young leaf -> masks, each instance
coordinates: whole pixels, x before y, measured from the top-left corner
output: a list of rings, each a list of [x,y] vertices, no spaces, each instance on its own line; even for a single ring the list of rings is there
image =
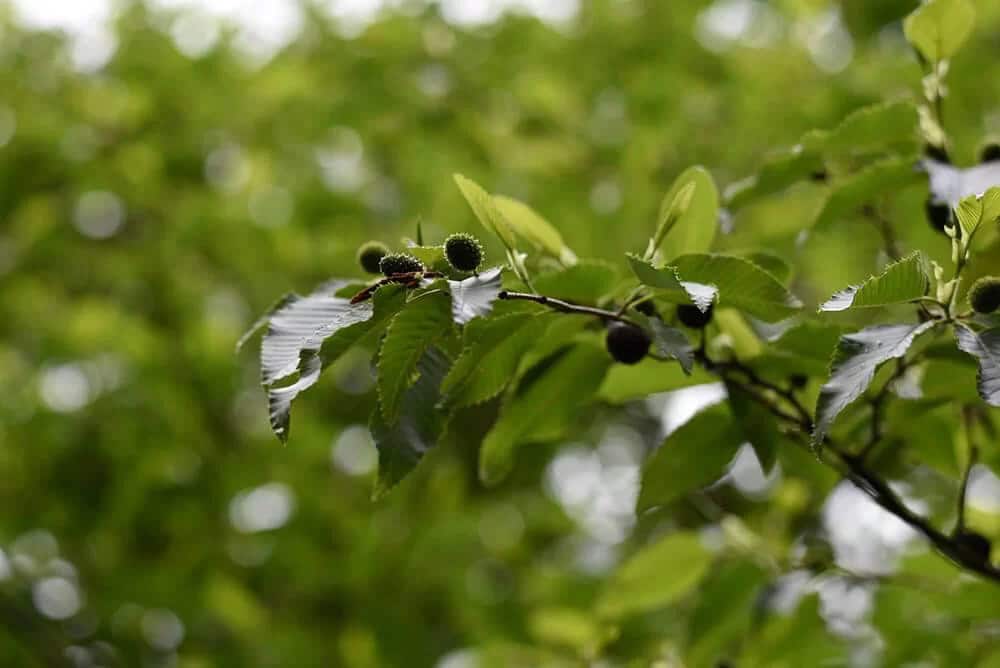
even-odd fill
[[[509,223],[503,215],[492,196],[476,183],[460,174],[455,174],[454,179],[464,197],[476,216],[484,227],[498,236],[508,251],[512,250],[517,246],[513,231]]]
[[[963,324],[957,324],[955,331],[959,348],[963,351],[977,358],[979,363],[978,378],[978,388],[980,396],[990,405],[1000,407],[1000,327],[977,332]]]
[[[629,254],[628,259],[633,272],[641,283],[661,291],[663,296],[679,303],[692,303],[703,312],[707,311],[715,299],[718,291],[713,285],[682,281],[675,268],[670,266],[657,269],[651,263],[636,256]]]
[[[757,199],[783,191],[790,186],[824,170],[824,162],[821,154],[815,151],[805,151],[799,146],[766,162],[758,173],[731,185],[725,192],[725,205],[731,209],[737,209]]]
[[[269,418],[273,430],[282,442],[288,442],[291,404],[297,396],[317,382],[323,370],[338,359],[351,347],[363,339],[380,333],[389,320],[403,305],[405,298],[404,290],[398,286],[385,286],[377,291],[365,308],[371,313],[369,319],[342,327],[325,338],[318,352],[312,344],[301,351],[298,364],[298,378],[293,384],[280,387],[271,386],[268,390]]]
[[[617,618],[648,611],[670,605],[694,589],[708,571],[711,564],[711,555],[695,531],[673,533],[641,549],[621,566],[608,581],[598,601],[598,613],[605,617]]]
[[[527,205],[515,199],[505,196],[497,195],[492,197],[496,206],[510,227],[518,235],[533,245],[557,259],[565,266],[570,266],[576,263],[577,259],[572,250],[567,247],[559,231],[550,223]]]
[[[395,316],[390,324],[379,353],[377,387],[382,413],[387,424],[393,424],[398,418],[404,392],[416,379],[417,364],[428,348],[451,328],[451,300],[447,294],[440,292],[428,292],[412,300]]]
[[[690,201],[666,232],[662,244],[662,256],[669,259],[685,253],[700,253],[710,249],[718,228],[718,192],[710,173],[704,167],[696,166],[686,170],[678,177],[665,197],[661,206],[660,218],[661,222],[669,218],[676,202],[679,207],[688,197],[677,197],[685,189],[693,186]]]
[[[442,394],[446,395],[448,404],[458,407],[471,405],[491,399],[502,391],[514,378],[523,355],[537,340],[551,320],[549,314],[539,314],[531,312],[518,312],[496,318],[475,320],[469,324],[464,333],[464,348],[460,356],[442,384]]]
[[[975,10],[969,0],[930,0],[913,11],[904,21],[904,32],[907,39],[928,61],[935,63],[953,56],[965,41],[973,28],[975,20]]]
[[[878,307],[914,301],[925,295],[929,285],[929,279],[926,273],[924,259],[918,251],[905,258],[887,266],[880,275],[871,277],[858,286],[852,286],[836,293],[828,300],[820,306],[820,311],[833,312],[856,308]]]
[[[971,195],[962,199],[955,208],[955,214],[964,234],[964,238],[969,239],[976,233],[982,224],[996,222],[1000,216],[1000,187],[991,187],[980,195]]]
[[[384,495],[410,472],[429,449],[435,445],[443,430],[445,419],[437,406],[440,398],[439,388],[451,362],[444,353],[435,347],[429,347],[415,366],[420,377],[404,394],[401,400],[399,418],[392,424],[386,421],[383,410],[377,405],[371,414],[369,427],[378,452],[378,475],[373,495],[377,499]]]
[[[493,303],[497,298],[501,290],[501,281],[502,267],[497,267],[460,281],[449,280],[448,284],[452,298],[452,317],[457,324],[465,324],[474,318],[487,315],[491,312]]]
[[[801,143],[805,150],[819,152],[828,157],[836,157],[862,153],[870,153],[889,148],[915,146],[919,136],[919,119],[916,107],[909,101],[874,104],[857,110],[849,115],[833,129],[811,131],[802,138]]]
[[[917,337],[933,328],[935,323],[931,321],[913,325],[883,325],[867,328],[859,332],[841,337],[832,360],[829,380],[822,386],[816,409],[816,423],[812,439],[813,446],[818,449],[837,416],[863,393],[871,383],[879,366],[891,359],[903,357]]]
[[[718,301],[719,306],[732,306],[767,322],[775,322],[794,315],[802,306],[801,302],[770,274],[749,261],[735,256],[715,254],[693,254],[677,257],[672,264],[679,276],[688,281],[716,286],[719,292]]]
[[[699,413],[668,436],[664,442],[648,458],[643,467],[640,491],[637,504],[637,512],[642,512],[656,506],[666,505],[692,491],[706,486],[719,479],[745,439],[738,426],[734,423],[726,406],[721,404],[711,407]]]
[[[496,423],[483,442],[480,452],[479,468],[481,481],[490,485],[498,483],[512,470],[516,447],[530,440],[551,440],[561,435],[583,412],[593,401],[611,361],[603,348],[591,343],[579,343],[553,357],[543,374],[533,377],[531,371],[523,378],[515,394],[505,404]]]

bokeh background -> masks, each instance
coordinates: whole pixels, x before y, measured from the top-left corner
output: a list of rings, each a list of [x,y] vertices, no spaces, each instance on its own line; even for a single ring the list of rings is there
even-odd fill
[[[0,0],[0,583],[0,663],[6,666],[474,666],[483,648],[504,646],[548,653],[520,665],[550,665],[590,642],[593,631],[579,613],[631,540],[652,522],[715,526],[689,509],[639,522],[633,512],[639,462],[659,433],[682,422],[691,403],[664,396],[631,407],[591,441],[538,449],[502,488],[486,491],[477,484],[474,450],[442,447],[389,498],[369,502],[376,456],[364,425],[371,406],[371,375],[364,359],[348,359],[296,406],[291,441],[283,448],[270,432],[253,349],[234,355],[234,343],[259,312],[288,290],[305,291],[330,276],[359,276],[354,251],[367,238],[398,243],[420,217],[430,241],[477,225],[450,178],[454,171],[530,203],[558,226],[576,254],[621,262],[623,252],[644,247],[661,197],[675,176],[692,163],[706,165],[722,188],[752,173],[766,157],[867,103],[918,96],[921,70],[901,35],[900,19],[917,4],[912,0],[341,0],[147,0]],[[810,303],[869,271],[881,247],[877,232],[862,223],[818,244],[796,235],[822,201],[822,184],[808,183],[740,212],[727,226],[724,247],[763,246],[808,267],[796,288]],[[880,560],[913,538],[819,469],[809,481],[764,476],[748,452],[731,479],[731,506],[785,542],[799,513],[847,509],[857,521],[831,532],[840,552],[868,545]],[[1000,5],[983,0],[973,40],[953,62],[946,121],[958,162],[973,163],[979,144],[1000,128]],[[889,204],[909,246],[948,252],[923,220],[924,186]],[[823,618],[846,638],[865,633],[870,588],[840,592],[840,606]],[[997,480],[980,471],[972,485],[988,501]],[[668,615],[644,634],[669,637],[677,621]]]

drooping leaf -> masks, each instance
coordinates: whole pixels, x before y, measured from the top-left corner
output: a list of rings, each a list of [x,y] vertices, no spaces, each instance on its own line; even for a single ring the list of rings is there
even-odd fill
[[[743,388],[731,383],[726,385],[730,408],[744,440],[750,443],[764,472],[770,471],[776,462],[778,447],[794,447],[780,431],[775,416],[757,401]]]
[[[416,366],[419,376],[415,383],[405,391],[400,401],[399,417],[393,424],[387,421],[380,406],[376,406],[371,415],[369,427],[378,452],[378,475],[373,495],[376,499],[381,497],[412,471],[426,452],[435,445],[444,428],[445,417],[438,405],[440,398],[440,386],[451,362],[442,351],[435,347],[430,347],[421,356]]]
[[[454,179],[464,197],[477,218],[484,227],[498,236],[509,252],[516,247],[516,241],[513,230],[497,205],[493,197],[478,184],[460,174],[455,174]]]
[[[661,211],[661,220],[667,217],[678,193],[693,184],[694,188],[686,207],[666,233],[660,248],[663,257],[669,260],[681,254],[706,252],[711,246],[718,228],[718,192],[712,177],[704,167],[694,166],[684,171],[675,181],[662,203],[668,211]]]
[[[832,360],[829,380],[822,386],[816,409],[816,423],[812,439],[814,447],[819,447],[838,415],[849,405],[864,393],[872,381],[878,368],[886,361],[904,356],[915,339],[935,326],[933,321],[911,325],[881,325],[867,328],[859,332],[841,337]]]
[[[468,325],[464,334],[464,349],[442,384],[442,394],[447,395],[447,402],[457,407],[472,405],[492,398],[501,392],[514,378],[522,357],[529,347],[535,344],[551,320],[552,315],[529,312],[518,312],[491,319],[475,320]]]
[[[451,329],[451,301],[448,295],[442,292],[428,292],[410,301],[393,319],[388,328],[378,356],[377,371],[377,387],[382,414],[388,424],[393,424],[398,418],[405,390],[417,380],[417,364],[428,348]]]
[[[637,504],[637,511],[642,512],[656,506],[665,505],[692,491],[712,483],[724,474],[727,466],[745,439],[738,426],[733,421],[727,408],[723,405],[715,405],[699,413],[668,436],[664,442],[648,458],[643,467],[640,491]]]
[[[971,32],[975,22],[975,10],[969,0],[930,0],[913,11],[904,21],[904,32],[908,41],[929,61],[934,63],[952,57],[958,50]]]
[[[652,264],[634,255],[629,254],[628,258],[631,268],[638,279],[642,284],[661,291],[661,296],[679,303],[692,303],[704,313],[711,306],[717,295],[717,290],[713,285],[689,281],[682,281],[675,267],[655,268]]]
[[[952,208],[958,207],[961,201],[966,198],[980,195],[991,189],[1000,185],[1000,162],[994,161],[967,168],[961,168],[931,159],[925,159],[918,164],[928,174],[931,197],[935,202],[948,204]]]
[[[642,548],[622,565],[606,583],[598,602],[598,613],[605,617],[620,618],[668,606],[693,590],[708,571],[711,564],[711,556],[696,532],[676,532]]]
[[[830,312],[858,308],[878,307],[914,301],[925,295],[929,285],[929,278],[925,269],[925,262],[920,252],[916,252],[887,266],[881,274],[869,278],[859,285],[850,287],[836,293],[828,300],[820,306],[820,310]]]
[[[658,317],[645,318],[653,335],[653,349],[660,355],[667,358],[677,360],[686,374],[690,374],[692,370],[694,361],[694,350],[684,332],[678,329],[668,326]]]
[[[989,329],[978,332],[963,324],[958,324],[955,329],[958,345],[961,350],[977,358],[979,366],[977,383],[980,396],[991,406],[1000,406],[1000,328]]]
[[[258,318],[249,327],[241,336],[235,345],[235,352],[239,353],[247,342],[261,329],[268,324],[271,317],[278,311],[286,307],[293,302],[302,299],[293,293],[287,293],[276,301]]]
[[[835,184],[813,225],[813,232],[820,233],[827,231],[839,221],[854,214],[863,206],[885,193],[896,192],[918,182],[921,178],[913,160],[902,158],[890,158],[875,163],[844,179]]]
[[[714,285],[718,290],[718,305],[731,306],[767,322],[775,322],[794,315],[802,306],[801,302],[771,275],[753,263],[740,257],[717,254],[693,254],[677,257],[672,264],[681,278],[694,283]]]
[[[286,442],[289,436],[291,404],[297,396],[317,382],[323,370],[336,361],[349,349],[363,339],[380,333],[390,319],[404,304],[405,294],[401,287],[392,285],[380,288],[362,310],[371,314],[367,320],[350,324],[334,331],[324,338],[318,352],[312,342],[301,351],[298,368],[298,377],[293,384],[279,387],[273,386],[268,388],[269,419],[273,430],[282,442]]]
[[[488,315],[502,288],[502,267],[496,267],[460,281],[449,280],[448,284],[452,297],[451,301],[452,317],[457,324],[465,324],[477,317]]]
[[[533,277],[534,286],[539,293],[576,303],[587,304],[595,304],[615,289],[618,273],[614,265],[602,261],[592,260],[582,260],[570,267],[539,274]]]
[[[351,306],[349,299],[327,296],[335,291],[335,286],[326,285],[306,297],[290,296],[280,302],[268,321],[268,329],[261,343],[261,381],[266,387],[296,372],[302,351],[316,351],[324,339],[342,328],[369,319],[373,313],[372,303],[366,302]]]
[[[971,195],[962,199],[955,209],[955,214],[958,221],[966,238],[971,238],[982,225],[996,222],[1000,216],[1000,187],[991,187],[980,195]]]
[[[567,246],[558,230],[544,218],[527,205],[513,198],[495,194],[493,201],[511,229],[518,235],[539,249],[559,260],[563,265],[570,266],[576,263],[577,258],[571,249]]]
[[[523,378],[514,395],[506,402],[496,423],[483,442],[480,452],[480,479],[487,484],[497,484],[512,470],[516,447],[531,440],[544,441],[559,437],[592,403],[610,364],[610,358],[603,348],[588,342],[582,342],[558,354],[543,373],[531,378],[531,372]]]

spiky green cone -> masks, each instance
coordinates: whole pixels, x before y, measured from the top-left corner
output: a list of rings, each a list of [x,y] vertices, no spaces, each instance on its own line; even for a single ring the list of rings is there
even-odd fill
[[[360,246],[357,253],[357,261],[365,272],[372,274],[376,274],[381,273],[380,263],[383,258],[390,253],[390,249],[383,243],[378,241],[368,241]]]
[[[445,255],[450,265],[456,270],[466,272],[476,271],[482,263],[484,256],[483,247],[477,238],[470,234],[464,233],[451,234],[445,241],[444,246]]]
[[[392,253],[384,256],[380,262],[380,270],[383,275],[388,276],[422,271],[425,269],[423,264],[416,258],[411,255],[403,253]]]
[[[1000,308],[1000,278],[991,276],[987,276],[981,278],[974,283],[971,288],[968,295],[968,300],[970,305],[976,312],[984,314],[993,312]]]

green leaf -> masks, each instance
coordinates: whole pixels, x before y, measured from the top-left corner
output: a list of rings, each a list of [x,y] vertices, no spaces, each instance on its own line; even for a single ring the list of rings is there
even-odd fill
[[[760,566],[750,561],[741,560],[721,564],[699,588],[698,598],[689,620],[687,633],[689,649],[685,654],[686,666],[714,666],[726,658],[729,647],[743,638],[750,630],[754,620],[753,609],[766,581],[766,575]]]
[[[845,644],[834,637],[827,628],[826,622],[820,613],[819,598],[817,594],[808,594],[802,598],[796,610],[787,614],[773,613],[755,630],[752,642],[748,643],[741,661],[741,666],[793,668],[808,666],[836,666],[849,665],[844,660],[847,650]]]
[[[664,223],[668,223],[668,228],[664,233],[661,250],[663,257],[670,259],[680,254],[704,252],[710,249],[718,227],[718,192],[712,177],[704,167],[694,166],[684,171],[675,181],[662,201],[658,227],[662,227]],[[689,200],[687,195],[680,196],[686,189],[694,187]]]
[[[880,150],[894,147],[909,148],[915,145],[919,137],[919,116],[916,108],[910,101],[877,104],[861,108],[847,116],[838,126],[830,130],[809,131],[802,139],[802,144],[806,151],[820,152],[830,158],[855,154],[871,153]]]
[[[703,546],[697,532],[676,532],[644,547],[623,564],[612,576],[606,584],[598,602],[598,613],[605,617],[619,618],[668,606],[692,591],[708,571],[711,564],[711,553]]]
[[[955,209],[955,213],[966,239],[970,239],[984,223],[992,223],[1000,219],[1000,187],[992,187],[981,195],[971,195],[962,199]]]
[[[929,61],[935,63],[953,56],[965,41],[971,32],[975,22],[975,9],[968,0],[930,0],[913,11],[904,21],[904,32],[908,41]]]
[[[485,401],[498,395],[514,378],[523,355],[538,339],[551,321],[552,315],[527,312],[519,312],[491,319],[476,319],[466,327],[464,335],[464,350],[442,384],[442,393],[448,395],[447,404],[458,407],[471,405]]]
[[[643,467],[640,491],[637,504],[637,511],[642,512],[656,506],[666,505],[692,491],[706,486],[719,479],[745,439],[739,428],[733,421],[725,405],[715,405],[699,413],[667,437],[657,450],[648,458]]]
[[[795,447],[779,429],[775,416],[757,401],[741,386],[727,382],[727,390],[730,408],[744,440],[750,443],[764,472],[771,471],[776,461],[778,447]]]
[[[762,269],[766,271],[783,284],[787,284],[792,275],[792,267],[785,259],[778,255],[768,251],[755,251],[750,253],[745,254],[746,259],[752,262]]]
[[[394,318],[390,324],[379,353],[377,387],[383,416],[388,424],[393,424],[398,418],[404,392],[417,378],[417,364],[428,348],[451,329],[451,300],[447,294],[440,292],[428,292],[410,301]]]
[[[913,160],[904,158],[889,158],[875,163],[836,183],[824,204],[813,225],[813,230],[818,233],[826,232],[843,218],[855,215],[863,205],[886,193],[896,192],[920,181],[920,173],[915,169]]]
[[[597,260],[583,260],[570,267],[537,275],[532,279],[537,292],[548,296],[584,304],[596,304],[613,291],[619,277],[617,269],[612,264]]]
[[[652,394],[715,382],[718,379],[698,367],[694,368],[691,375],[687,375],[680,366],[669,364],[648,357],[636,365],[612,365],[599,391],[599,396],[602,401],[615,405],[645,398]]]
[[[836,293],[828,300],[820,306],[820,311],[841,311],[853,308],[869,308],[910,302],[925,296],[929,285],[929,278],[925,269],[925,261],[918,251],[888,266],[880,275],[871,277],[858,286],[852,286]]]
[[[841,328],[836,325],[806,321],[790,328],[776,340],[767,344],[763,352],[754,360],[754,364],[777,374],[803,374],[807,376],[823,376],[828,372],[830,360],[842,332]]]
[[[676,258],[673,263],[678,275],[686,281],[714,285],[719,290],[718,301],[719,306],[731,306],[767,322],[775,322],[794,315],[803,305],[777,279],[751,262],[739,257],[716,254],[692,254]]]
[[[812,439],[813,446],[818,449],[837,416],[849,405],[862,395],[871,383],[878,368],[887,361],[904,356],[916,338],[935,327],[934,321],[912,325],[881,325],[867,328],[859,332],[841,337],[832,360],[829,380],[822,386],[816,409],[816,423]]]
[[[493,303],[497,299],[502,288],[502,268],[498,267],[484,271],[478,275],[458,281],[448,280],[448,284],[451,295],[452,317],[457,324],[465,324],[477,317],[487,316],[492,310]]]
[[[496,423],[483,442],[480,452],[480,478],[486,485],[498,484],[512,469],[516,447],[531,440],[542,441],[556,439],[565,432],[593,401],[611,361],[607,353],[599,346],[589,343],[580,343],[557,355],[552,363],[536,378],[530,378],[530,373],[522,379],[517,391],[505,404]]]
[[[725,194],[726,206],[732,209],[738,209],[753,201],[782,191],[794,184],[823,171],[825,167],[822,155],[814,151],[803,151],[800,146],[793,150],[772,158],[763,165],[757,174],[733,184],[727,188]]]
[[[649,262],[629,253],[628,259],[633,272],[641,283],[661,291],[661,296],[679,303],[693,303],[703,312],[707,311],[715,299],[718,291],[713,285],[701,284],[689,281],[682,281],[675,267],[656,268]]]
[[[516,241],[513,230],[491,195],[475,182],[459,174],[455,174],[454,179],[465,199],[482,225],[488,230],[497,235],[509,252],[516,247]]]
[[[963,324],[957,324],[955,330],[958,346],[961,350],[977,358],[979,365],[977,386],[980,395],[989,405],[1000,407],[1000,327],[977,332]]]
[[[423,246],[411,245],[406,248],[405,252],[415,257],[419,260],[430,270],[445,273],[451,271],[451,267],[445,258],[443,246]]]
[[[536,247],[557,259],[566,266],[570,266],[576,263],[577,259],[572,250],[567,246],[558,230],[550,223],[527,205],[513,198],[495,194],[493,201],[511,229],[518,235]]]
[[[385,418],[381,406],[376,406],[371,415],[369,427],[378,452],[378,474],[373,494],[376,499],[383,496],[413,469],[428,450],[435,445],[443,430],[445,418],[437,406],[440,398],[439,388],[451,362],[444,353],[434,346],[425,351],[415,366],[420,377],[403,395],[399,403],[399,418],[391,425]]]

